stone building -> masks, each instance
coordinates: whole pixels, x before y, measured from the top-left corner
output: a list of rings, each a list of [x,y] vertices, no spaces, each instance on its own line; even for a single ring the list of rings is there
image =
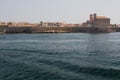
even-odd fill
[[[97,14],[90,14],[89,20],[86,21],[88,22],[83,23],[82,27],[83,26],[90,27],[106,27],[110,26],[110,18],[103,16],[97,16]]]

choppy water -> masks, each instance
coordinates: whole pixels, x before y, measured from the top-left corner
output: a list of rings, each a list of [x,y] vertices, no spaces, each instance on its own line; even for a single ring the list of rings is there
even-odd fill
[[[64,33],[62,34],[1,34],[0,37],[0,80],[120,80],[120,33],[110,33],[102,34],[72,33]]]

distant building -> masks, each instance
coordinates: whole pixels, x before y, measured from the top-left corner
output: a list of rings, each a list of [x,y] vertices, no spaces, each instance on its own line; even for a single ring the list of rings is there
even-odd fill
[[[7,26],[7,23],[5,22],[0,22],[0,26]]]
[[[68,23],[67,25],[67,23],[63,26],[66,27],[81,27],[81,24],[74,24]]]
[[[38,26],[49,27],[63,27],[64,26],[64,22],[40,22],[40,25]]]
[[[36,23],[32,23],[24,22],[9,22],[6,24],[10,27],[14,27],[12,26],[17,27],[35,27],[40,24]]]
[[[6,24],[10,27],[11,26],[17,26],[17,23],[15,22],[9,22]]]
[[[90,16],[89,20],[86,21],[88,22],[83,23],[82,26],[91,27],[101,27],[102,25],[102,27],[106,26],[110,26],[110,18],[103,16],[97,16],[97,14],[90,14]]]

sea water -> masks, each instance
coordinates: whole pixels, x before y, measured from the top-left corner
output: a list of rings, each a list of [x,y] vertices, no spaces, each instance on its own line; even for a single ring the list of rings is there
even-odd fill
[[[100,34],[80,33],[61,33],[56,34],[52,33],[54,34],[0,34],[0,80],[120,80],[120,33],[104,33]]]

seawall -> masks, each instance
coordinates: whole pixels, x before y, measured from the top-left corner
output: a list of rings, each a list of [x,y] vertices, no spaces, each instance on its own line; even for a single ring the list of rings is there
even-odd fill
[[[4,27],[0,27],[0,33],[80,33],[78,32],[85,33],[101,33],[116,32],[120,32],[120,28],[118,27],[12,27],[2,26]]]

